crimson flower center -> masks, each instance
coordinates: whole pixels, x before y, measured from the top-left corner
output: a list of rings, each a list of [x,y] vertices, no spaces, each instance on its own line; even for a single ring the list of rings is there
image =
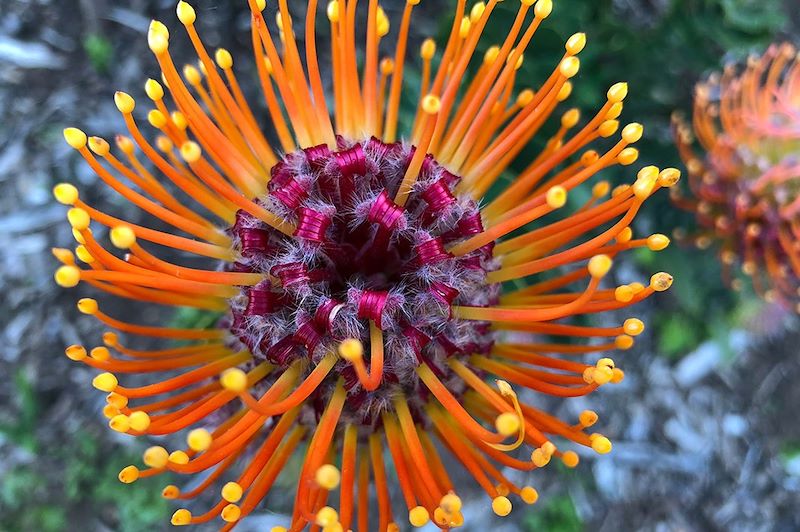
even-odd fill
[[[487,323],[453,319],[450,305],[488,306],[497,302],[498,286],[486,283],[486,272],[495,269],[491,244],[459,257],[448,252],[450,245],[484,231],[477,203],[458,191],[459,177],[446,170],[428,155],[405,202],[395,201],[416,148],[404,143],[386,144],[375,138],[355,142],[339,137],[336,151],[322,145],[290,154],[272,168],[268,193],[259,202],[295,228],[291,237],[241,210],[230,232],[241,257],[232,267],[237,271],[266,274],[266,281],[246,289],[231,302],[230,331],[259,361],[266,361],[285,368],[295,364],[307,372],[347,340],[357,340],[366,346],[363,361],[344,354],[317,393],[324,400],[338,378],[344,378],[350,413],[364,423],[372,423],[398,387],[409,397],[424,398],[414,369],[423,361],[446,380],[445,358],[489,351],[492,342]]]

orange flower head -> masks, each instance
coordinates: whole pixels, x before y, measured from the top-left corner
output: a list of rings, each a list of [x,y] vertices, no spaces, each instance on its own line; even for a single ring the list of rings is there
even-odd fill
[[[727,278],[731,277],[730,268],[738,265],[751,280],[757,292],[769,301],[777,301],[800,310],[800,248],[797,243],[800,232],[800,68],[795,47],[789,44],[771,46],[762,57],[750,57],[744,66],[728,65],[721,76],[716,74],[696,87],[692,128],[679,115],[674,118],[675,137],[690,178],[691,197],[684,197],[677,187],[671,190],[676,205],[696,213],[701,230],[695,237],[694,244],[703,249],[716,244]],[[695,137],[705,153],[698,155],[693,146]],[[736,278],[731,285],[738,289],[742,283]]]
[[[628,85],[614,84],[598,112],[584,120],[576,109],[566,109],[545,146],[522,173],[504,185],[510,164],[569,96],[586,40],[583,34],[572,35],[545,82],[535,89],[518,88],[517,74],[530,41],[553,7],[550,0],[521,0],[506,39],[479,58],[474,52],[500,1],[480,2],[469,10],[458,0],[449,39],[438,49],[432,39],[422,43],[420,86],[404,83],[409,29],[419,0],[407,0],[393,42],[387,42],[391,23],[377,0],[365,1],[366,28],[356,28],[357,0],[333,0],[326,8],[331,43],[317,42],[318,2],[309,0],[304,23],[291,20],[286,0],[278,0],[277,31],[264,18],[265,1],[250,0],[252,49],[275,143],[268,141],[234,74],[234,58],[227,50],[208,51],[197,32],[193,7],[180,1],[177,15],[199,57],[199,66],[176,67],[168,50],[172,36],[164,24],[153,21],[148,38],[163,78],[145,82],[151,109],[145,111],[125,92],[114,97],[130,133],[110,143],[70,128],[64,136],[108,186],[159,222],[151,227],[127,222],[85,202],[72,184],[58,185],[53,193],[65,205],[79,249],[53,251],[62,263],[55,280],[65,288],[85,284],[142,306],[169,305],[218,312],[216,326],[209,329],[140,325],[106,314],[95,299],[80,299],[78,308],[109,326],[101,349],[70,346],[67,357],[100,370],[92,384],[108,394],[105,412],[113,430],[137,436],[181,434],[180,448],[149,447],[140,466],[125,467],[119,480],[128,483],[167,473],[207,475],[188,492],[168,484],[163,497],[186,501],[209,489],[220,494],[214,507],[176,510],[173,525],[219,521],[226,531],[257,508],[293,455],[303,455],[289,530],[319,525],[324,530],[395,530],[432,522],[444,529],[463,524],[462,501],[444,463],[461,463],[488,497],[487,508],[507,516],[518,501],[535,504],[539,492],[508,477],[505,471],[517,469],[522,479],[555,460],[576,468],[579,446],[603,454],[612,450],[608,437],[586,431],[599,416],[588,410],[577,420],[560,420],[527,402],[535,393],[561,397],[583,396],[625,377],[610,357],[577,360],[574,356],[630,348],[645,325],[635,317],[608,328],[571,323],[572,318],[623,309],[669,287],[673,278],[661,271],[644,284],[607,285],[615,255],[632,248],[664,249],[670,241],[661,234],[635,238],[630,225],[645,201],[660,188],[674,184],[675,169],[643,168],[635,182],[612,190],[606,181],[590,183],[600,170],[635,163],[642,125],[618,123]],[[166,344],[156,351],[133,348],[128,337],[161,338]],[[415,115],[400,117],[401,98],[417,98]],[[316,49],[330,46],[331,68],[320,69]],[[605,152],[588,148],[599,137],[615,139]],[[568,201],[578,187],[590,190],[581,206]],[[358,59],[356,35],[367,34],[363,61]],[[404,508],[391,504],[390,486],[397,486]],[[141,131],[144,116],[157,135]]]

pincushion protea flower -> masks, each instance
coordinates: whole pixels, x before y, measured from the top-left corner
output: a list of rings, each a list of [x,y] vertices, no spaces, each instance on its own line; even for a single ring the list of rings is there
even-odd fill
[[[570,356],[629,348],[644,326],[636,317],[612,328],[562,322],[569,318],[624,308],[670,286],[671,276],[657,272],[648,283],[601,288],[616,253],[639,246],[662,250],[669,242],[662,234],[634,240],[629,226],[645,200],[658,189],[678,181],[678,170],[645,167],[633,185],[617,187],[609,199],[607,182],[595,182],[591,198],[571,215],[559,215],[570,193],[605,168],[634,163],[643,127],[631,123],[607,152],[585,149],[595,139],[615,136],[627,84],[614,84],[603,107],[575,133],[580,113],[570,108],[540,155],[494,200],[481,200],[571,90],[586,36],[572,35],[550,78],[538,89],[515,92],[516,75],[531,38],[552,9],[551,0],[523,0],[505,42],[488,50],[471,82],[464,75],[498,0],[477,4],[465,15],[465,0],[456,3],[452,33],[434,71],[435,44],[429,40],[422,45],[422,95],[408,140],[397,141],[401,91],[417,91],[402,84],[413,1],[406,2],[393,57],[379,61],[379,51],[390,24],[376,0],[368,2],[366,53],[359,69],[355,39],[356,1],[335,1],[326,6],[331,35],[333,98],[326,100],[316,53],[317,1],[309,0],[305,29],[305,59],[301,58],[286,0],[279,0],[277,41],[263,17],[264,2],[250,1],[252,37],[258,74],[279,146],[267,142],[233,72],[233,57],[224,49],[211,56],[196,33],[194,8],[180,1],[176,12],[200,58],[200,68],[186,66],[183,80],[168,52],[169,32],[161,22],[152,22],[148,42],[163,72],[163,84],[148,79],[145,90],[155,107],[146,117],[158,131],[154,146],[139,129],[133,97],[120,92],[114,97],[131,135],[116,139],[122,156],[113,155],[107,142],[70,127],[64,135],[106,184],[175,232],[131,224],[85,203],[71,184],[57,185],[54,195],[70,208],[80,267],[69,250],[54,251],[63,264],[54,277],[66,288],[83,282],[117,296],[146,303],[193,307],[223,313],[216,329],[140,326],[105,314],[94,299],[81,299],[77,307],[117,331],[105,334],[103,347],[70,346],[66,355],[100,370],[93,386],[109,394],[105,411],[112,429],[137,436],[185,433],[186,449],[148,448],[143,467],[129,466],[119,474],[124,483],[165,473],[210,473],[188,492],[170,484],[162,491],[166,498],[188,500],[209,489],[219,492],[219,502],[203,514],[177,509],[171,521],[178,526],[223,519],[228,530],[260,504],[293,453],[304,454],[290,528],[398,530],[405,520],[418,527],[432,520],[443,529],[462,524],[461,501],[444,465],[443,453],[462,465],[488,495],[495,514],[511,513],[510,493],[532,505],[538,492],[506,476],[505,467],[527,473],[557,458],[571,468],[579,463],[574,444],[607,454],[612,445],[604,435],[586,432],[598,416],[587,410],[574,421],[563,421],[519,399],[514,386],[557,397],[583,396],[624,376],[609,357],[583,364]],[[158,256],[159,249],[207,259],[207,270],[179,265]],[[132,349],[117,332],[171,342],[160,350]],[[112,246],[128,252],[123,259],[105,247],[89,227],[107,226]],[[166,374],[133,386],[123,374]],[[406,505],[400,515],[389,501],[397,491]],[[156,170],[147,169],[136,147]],[[525,444],[526,457],[513,452]]]
[[[721,76],[715,74],[696,88],[692,129],[678,114],[674,119],[677,143],[689,173],[692,197],[683,197],[677,187],[671,191],[677,205],[696,213],[701,230],[695,237],[695,244],[702,249],[718,243],[726,278],[732,265],[740,264],[744,273],[751,278],[756,291],[770,301],[779,301],[800,311],[800,246],[800,190],[797,185],[800,175],[800,64],[795,47],[788,43],[770,47],[762,57],[751,57],[742,69],[730,63]],[[695,134],[705,154],[698,155],[693,148]],[[742,284],[735,278],[732,285],[738,289]]]

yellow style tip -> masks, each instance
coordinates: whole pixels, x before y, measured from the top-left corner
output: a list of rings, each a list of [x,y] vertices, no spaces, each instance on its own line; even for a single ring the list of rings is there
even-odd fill
[[[242,498],[243,494],[243,489],[241,485],[236,482],[227,482],[223,487],[221,491],[221,495],[224,500],[230,503],[236,503]]]
[[[188,142],[183,143],[180,149],[181,155],[186,162],[190,164],[197,163],[195,162],[199,161],[202,155],[202,151],[199,145],[195,142],[191,141],[186,141]]]
[[[220,379],[220,383],[226,390],[237,393],[241,393],[247,389],[247,374],[242,370],[238,368],[232,368],[222,372]]]
[[[333,524],[338,522],[338,514],[335,509],[329,506],[325,506],[317,512],[315,522],[320,526],[325,527]]]
[[[87,315],[93,315],[97,313],[99,309],[98,303],[95,299],[89,298],[81,298],[77,303],[77,307],[80,312]]]
[[[672,285],[674,278],[669,274],[664,272],[660,272],[655,274],[651,277],[650,284],[651,288],[657,292],[662,292],[668,290]]]
[[[106,372],[98,375],[93,379],[92,383],[93,387],[101,391],[108,393],[113,392],[117,388],[118,384],[117,378],[111,373]]]
[[[81,274],[80,269],[75,266],[69,265],[64,265],[57,269],[54,275],[55,282],[60,286],[64,288],[71,288],[77,286],[79,283]]]
[[[129,484],[135,482],[139,477],[140,472],[138,468],[132,465],[129,465],[120,471],[118,478],[122,483]]]
[[[566,204],[568,196],[567,190],[563,187],[559,185],[551,187],[546,194],[546,202],[549,207],[553,209],[557,209],[561,208]]]
[[[232,503],[225,506],[221,512],[221,516],[224,521],[228,523],[234,523],[238,521],[241,517],[242,513],[240,507]]]
[[[334,489],[339,485],[341,478],[340,470],[331,464],[324,464],[316,471],[315,476],[316,483],[322,488],[329,491]]]
[[[510,514],[512,509],[512,505],[510,501],[507,497],[503,496],[498,496],[493,499],[492,504],[492,509],[497,516],[504,517]]]
[[[196,452],[202,452],[207,450],[212,445],[212,436],[210,432],[202,427],[189,432],[187,436],[187,443],[190,449]]]
[[[358,339],[354,339],[346,339],[339,344],[338,351],[340,356],[346,361],[353,362],[362,358],[363,356],[363,344]]]
[[[430,517],[429,513],[427,509],[421,506],[416,506],[409,511],[409,521],[412,526],[417,527],[422,527],[430,521]]]
[[[186,26],[191,25],[195,22],[196,18],[196,13],[193,7],[185,1],[182,0],[177,4],[176,11],[179,21]]]
[[[115,105],[119,111],[123,114],[128,114],[132,113],[135,107],[135,101],[130,95],[126,93],[121,91],[117,91],[114,96]]]
[[[164,447],[158,446],[152,446],[145,450],[143,456],[143,463],[149,467],[156,469],[162,469],[166,467],[169,457],[169,453]]]
[[[520,496],[525,503],[529,505],[535,504],[539,497],[539,495],[536,489],[530,486],[524,486],[520,491]]]
[[[589,260],[588,266],[588,270],[591,276],[595,278],[600,278],[605,277],[611,268],[612,264],[611,258],[606,255],[596,255]]]
[[[114,246],[120,249],[129,249],[136,243],[136,236],[133,230],[127,226],[117,226],[110,230],[110,240]]]
[[[63,130],[63,134],[66,142],[73,148],[79,150],[86,146],[87,142],[87,136],[81,129],[70,127]]]
[[[87,357],[87,352],[84,346],[78,345],[71,345],[65,349],[65,354],[70,360],[77,361],[81,361]]]
[[[500,434],[507,437],[517,434],[521,426],[521,422],[518,415],[516,413],[508,412],[504,412],[497,417],[495,421],[495,427]]]
[[[151,420],[148,413],[141,411],[135,411],[130,414],[129,418],[130,428],[137,432],[145,432],[149,427],[151,423]]]
[[[225,70],[229,69],[233,67],[233,59],[231,54],[227,49],[221,48],[216,50],[215,55],[215,60],[217,64],[221,69]]]
[[[435,115],[440,111],[441,107],[441,102],[440,98],[434,95],[429,94],[424,97],[422,101],[422,108],[424,112],[430,115]]]
[[[171,520],[171,524],[174,526],[185,526],[191,524],[192,515],[190,511],[186,509],[177,509],[173,514]]]
[[[161,100],[164,96],[164,90],[162,85],[157,81],[153,79],[148,79],[145,83],[145,91],[149,99],[156,101]]]
[[[612,86],[607,93],[607,97],[609,102],[614,103],[623,101],[626,97],[628,93],[628,84],[625,82],[620,82],[613,85]]]

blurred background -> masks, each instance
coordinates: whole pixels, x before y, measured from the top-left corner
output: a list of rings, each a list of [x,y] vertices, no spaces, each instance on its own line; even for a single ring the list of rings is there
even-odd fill
[[[125,214],[129,209],[103,187],[62,140],[61,129],[73,125],[108,139],[124,128],[111,97],[118,88],[143,98],[143,81],[158,74],[144,37],[151,17],[175,27],[174,0],[0,0],[0,398],[0,531],[121,530],[166,530],[173,507],[160,497],[160,483],[119,484],[116,477],[121,466],[138,462],[145,444],[109,431],[101,414],[102,400],[90,386],[91,373],[62,356],[65,344],[97,341],[101,329],[75,311],[76,293],[57,289],[51,278],[56,265],[48,249],[73,245],[63,207],[53,201],[49,190],[61,180],[80,184],[82,194]],[[614,356],[627,373],[624,383],[583,399],[552,403],[552,409],[572,417],[591,404],[614,442],[613,454],[585,460],[576,471],[549,466],[533,479],[542,496],[537,506],[515,511],[513,518],[491,523],[486,504],[474,505],[466,518],[472,529],[559,531],[602,530],[800,530],[800,386],[800,328],[797,317],[759,300],[750,292],[734,293],[722,281],[715,254],[674,245],[663,253],[630,253],[616,269],[619,276],[645,278],[662,269],[676,277],[672,290],[634,309],[649,327],[634,349]],[[534,38],[518,80],[535,88],[562,55],[564,39],[579,30],[589,37],[571,102],[589,112],[599,107],[610,84],[624,79],[631,84],[623,118],[646,125],[639,164],[681,167],[671,139],[669,116],[675,110],[690,111],[693,83],[726,63],[763,51],[770,42],[800,39],[799,0],[556,0],[553,14]],[[226,46],[239,59],[235,68],[248,93],[257,88],[250,63],[248,23],[244,2],[196,0],[199,27],[208,46]],[[666,194],[660,194],[638,215],[636,234],[693,229],[693,217],[671,207]],[[448,0],[424,0],[412,29],[415,43],[430,35],[442,37],[449,27]],[[517,2],[505,2],[490,28],[483,48],[503,39]],[[266,530],[274,518],[266,512],[242,525],[243,530]],[[604,175],[615,184],[632,179],[626,168]],[[177,57],[189,58],[183,35],[173,39]],[[400,1],[383,1],[390,17],[403,7]],[[191,321],[199,317],[181,314],[174,320]],[[305,3],[292,1],[300,17]]]

